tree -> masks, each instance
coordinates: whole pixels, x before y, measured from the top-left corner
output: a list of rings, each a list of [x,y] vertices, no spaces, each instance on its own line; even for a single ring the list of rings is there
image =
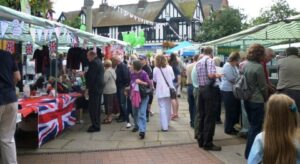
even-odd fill
[[[63,24],[67,25],[74,28],[79,29],[81,25],[81,21],[80,17],[77,17],[73,19],[68,19],[64,21],[63,20]]]
[[[241,22],[246,18],[238,9],[230,8],[232,7],[227,7],[223,9],[222,10],[213,12],[211,16],[207,19],[205,19],[201,27],[200,31],[201,31],[197,36],[197,41],[204,42],[220,38],[237,32],[241,31],[243,23]]]
[[[52,13],[54,12],[53,7],[53,2],[52,2],[49,0],[30,0],[29,3],[30,1],[31,10],[31,14],[37,16],[46,18],[47,11],[48,12]],[[20,0],[0,0],[0,5],[8,7],[16,10],[20,10]]]
[[[296,10],[290,7],[286,0],[276,0],[274,4],[268,9],[267,10],[261,9],[260,14],[261,12],[260,16],[255,18],[250,21],[250,26],[253,26],[269,22],[274,22],[284,20],[289,17],[299,14]]]

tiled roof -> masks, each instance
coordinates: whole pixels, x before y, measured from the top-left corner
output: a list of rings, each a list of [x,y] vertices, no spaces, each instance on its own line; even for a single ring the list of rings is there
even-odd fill
[[[128,16],[123,15],[111,7],[106,6],[104,12],[100,12],[100,8],[93,8],[93,27],[107,27],[114,26],[133,25],[137,25],[141,24],[141,23]],[[144,8],[139,8],[138,3],[134,4],[120,5],[120,7],[129,12],[146,20],[155,21],[156,16],[157,17],[167,1],[165,0],[159,0],[161,1],[146,2]],[[193,19],[194,12],[197,6],[198,0],[172,0],[177,7],[184,16],[188,19]],[[219,10],[222,5],[222,0],[201,0],[203,8],[206,8],[203,6],[213,6],[213,10]],[[72,11],[70,12],[63,12],[64,16],[68,19],[73,19],[79,15],[81,11]]]
[[[221,9],[223,4],[223,0],[201,0],[202,5],[205,6],[211,5],[213,10],[213,11],[220,10]]]

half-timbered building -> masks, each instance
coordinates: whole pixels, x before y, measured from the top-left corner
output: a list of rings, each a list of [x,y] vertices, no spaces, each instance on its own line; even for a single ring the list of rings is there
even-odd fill
[[[161,43],[164,41],[179,41],[184,40],[193,41],[204,19],[209,16],[212,11],[219,10],[224,6],[228,6],[228,0],[162,0],[151,2],[146,1],[148,0],[139,0],[139,2],[135,4],[120,5],[119,7],[127,11],[132,14],[149,21],[156,22],[153,26],[144,24],[134,19],[128,15],[126,16],[118,11],[114,8],[108,5],[107,0],[103,0],[99,7],[93,9],[93,33],[100,35],[122,40],[122,32],[134,31],[138,33],[140,30],[144,29],[147,44],[148,43]],[[67,19],[71,20],[77,17],[81,17],[81,22],[85,23],[85,10],[83,6],[82,10],[69,12],[62,12],[58,20],[61,22]]]

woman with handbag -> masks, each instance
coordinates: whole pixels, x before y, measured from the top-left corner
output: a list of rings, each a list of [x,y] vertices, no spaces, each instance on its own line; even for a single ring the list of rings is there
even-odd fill
[[[175,78],[172,67],[168,65],[167,64],[167,59],[162,55],[157,55],[155,63],[156,65],[153,71],[153,80],[156,84],[156,96],[158,99],[158,103],[160,110],[160,116],[161,130],[164,132],[168,131],[169,123],[169,122],[171,118],[171,99],[176,99],[177,95],[176,96],[176,91],[173,84],[173,81]]]
[[[142,69],[142,64],[139,60],[135,60],[134,62],[133,60],[132,66],[133,70],[131,74],[130,91],[130,96],[132,104],[132,110],[134,118],[134,127],[133,132],[139,131],[139,133],[140,139],[144,139],[145,135],[147,121],[146,117],[146,113],[148,104],[149,96],[147,92],[150,91],[146,88],[150,88],[151,83],[149,79],[148,74],[144,71]]]
[[[116,87],[116,75],[115,71],[112,67],[112,63],[111,60],[105,60],[104,65],[105,68],[104,79],[105,86],[103,90],[104,103],[106,116],[102,123],[105,124],[110,124],[112,121],[112,115],[114,110],[113,108],[115,107],[114,104],[116,97],[117,88]]]

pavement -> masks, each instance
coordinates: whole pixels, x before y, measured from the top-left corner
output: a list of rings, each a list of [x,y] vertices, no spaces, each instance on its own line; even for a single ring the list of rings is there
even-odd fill
[[[22,148],[18,148],[18,159],[20,164],[47,163],[75,163],[162,163],[199,163],[216,164],[220,163],[237,164],[246,163],[243,155],[246,141],[238,137],[224,134],[223,124],[217,125],[214,138],[214,144],[222,146],[222,151],[216,152],[205,151],[199,148],[194,137],[194,131],[189,125],[189,116],[187,99],[184,93],[179,100],[180,107],[179,110],[179,118],[175,121],[171,121],[170,127],[168,132],[160,132],[159,111],[155,98],[152,105],[152,111],[154,111],[154,116],[150,117],[150,121],[147,126],[146,136],[144,140],[140,140],[138,134],[131,132],[132,128],[128,129],[125,127],[125,123],[118,123],[114,120],[112,124],[102,125],[101,132],[95,133],[87,133],[86,131],[89,125],[89,119],[86,113],[83,124],[78,124],[66,130],[59,136],[55,139],[43,145],[38,149]],[[224,111],[221,116],[224,117]]]

